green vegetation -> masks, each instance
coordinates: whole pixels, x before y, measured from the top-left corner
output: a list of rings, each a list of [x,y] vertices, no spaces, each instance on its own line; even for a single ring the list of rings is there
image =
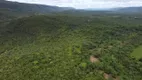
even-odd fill
[[[139,47],[135,49],[134,50],[131,55],[138,59],[142,58],[142,46]]]
[[[0,80],[42,80],[50,79],[51,80],[58,80],[56,79],[63,80],[106,80],[103,76],[104,73],[111,74],[114,79],[118,77],[122,80],[142,80],[142,72],[141,65],[142,67],[142,62],[132,58],[131,55],[132,51],[137,47],[142,44],[142,26],[141,21],[134,19],[135,18],[128,19],[129,16],[116,18],[108,15],[104,16],[100,15],[101,16],[79,16],[59,14],[57,15],[46,15],[25,17],[11,20],[1,24],[0,35],[0,76]],[[92,55],[96,56],[100,61],[97,63],[91,63],[89,58]]]
[[[17,5],[20,6],[19,9],[15,9],[15,7],[9,9],[9,6],[1,5],[0,6],[5,8],[0,8],[0,80],[61,80],[106,80],[107,77],[113,80],[142,80],[142,55],[136,52],[142,52],[141,50],[142,40],[142,14],[128,14],[130,15],[122,14],[115,14],[104,12],[82,11],[66,11],[58,13],[49,14],[45,14],[47,12],[40,12],[38,5],[32,5],[26,4],[16,3],[0,1],[0,5],[4,3],[13,6]],[[47,11],[55,11],[61,8],[53,7],[49,7],[48,5]],[[27,12],[34,7],[34,11],[31,12],[36,15],[29,16],[32,13]],[[92,61],[90,61],[90,56],[92,57]],[[36,12],[42,13],[37,15]],[[32,6],[27,10],[28,6]],[[18,10],[22,7],[21,11]],[[39,7],[45,8],[44,6]],[[44,13],[45,15],[40,15]],[[27,14],[28,16],[23,16]],[[137,49],[135,48],[140,47]]]

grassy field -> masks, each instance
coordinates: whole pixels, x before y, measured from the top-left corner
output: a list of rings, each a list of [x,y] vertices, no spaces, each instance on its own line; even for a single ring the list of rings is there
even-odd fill
[[[141,58],[142,58],[142,46],[139,47],[133,50],[135,51],[132,52],[132,56],[133,56],[138,59]]]

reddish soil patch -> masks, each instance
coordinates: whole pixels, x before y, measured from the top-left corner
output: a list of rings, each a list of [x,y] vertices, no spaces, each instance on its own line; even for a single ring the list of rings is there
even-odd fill
[[[106,80],[110,79],[112,76],[110,74],[104,73],[103,75]]]
[[[90,62],[94,63],[99,62],[99,59],[94,56],[90,56]]]
[[[113,78],[113,80],[120,80],[119,76],[116,76],[118,77]]]
[[[103,75],[106,80],[112,79],[113,80],[120,80],[119,76],[116,76],[115,78],[111,76],[113,75],[105,73]]]

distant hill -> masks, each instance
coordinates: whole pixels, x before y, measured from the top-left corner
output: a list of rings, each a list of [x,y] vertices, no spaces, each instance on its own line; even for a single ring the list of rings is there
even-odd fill
[[[31,4],[22,3],[14,2],[13,2],[2,0],[0,2],[0,13],[11,14],[15,15],[20,14],[25,14],[23,15],[28,14],[42,14],[54,12],[59,12],[72,9],[74,8],[64,7],[51,6],[45,5]]]
[[[142,7],[127,7],[123,8],[115,8],[112,10],[116,12],[127,13],[138,13],[142,12]]]
[[[129,14],[136,13],[141,13],[142,11],[142,7],[119,7],[117,8],[112,8],[104,9],[100,9],[94,8],[84,9],[85,12],[93,12],[94,13],[95,12],[96,13],[100,12],[103,13],[101,12],[110,14],[114,13],[118,13],[116,14],[123,13]]]

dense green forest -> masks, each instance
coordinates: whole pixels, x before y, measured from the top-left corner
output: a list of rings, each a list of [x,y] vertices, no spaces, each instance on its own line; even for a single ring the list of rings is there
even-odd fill
[[[0,80],[48,80],[46,79],[55,80],[103,80],[107,79],[112,80],[142,80],[142,64],[141,59],[131,55],[134,49],[142,45],[142,27],[141,18],[135,18],[136,15],[126,16],[119,15],[115,16],[106,15],[88,16],[81,16],[58,14],[59,15],[55,14],[51,15],[42,15],[32,16],[20,18],[15,18],[1,23],[0,32]],[[93,57],[93,61],[90,60],[90,57]]]
[[[32,14],[27,12],[24,4],[20,7],[23,8],[23,15],[20,11],[14,8],[16,7],[10,9],[7,5],[6,7],[1,5],[3,8],[0,7],[0,80],[142,80],[142,50],[141,52],[142,46],[142,15],[138,13],[129,14],[119,13],[115,13],[104,11],[97,11],[99,12],[80,10],[76,10],[64,11],[69,8],[63,8],[63,9],[55,7],[46,7],[47,12],[51,9],[51,11],[53,10],[60,9],[64,12],[60,12],[57,10],[57,12],[51,13],[41,12],[37,4],[32,6],[28,4],[30,6],[29,11],[34,7],[35,11],[32,12]],[[20,5],[19,3],[12,3],[11,6]],[[40,5],[40,9],[41,7],[45,10],[44,6]],[[4,3],[9,5],[12,2],[7,2],[9,3]],[[2,4],[3,4],[4,0],[0,2]],[[37,14],[37,12],[40,13],[42,14]],[[21,13],[15,12],[17,11]]]

